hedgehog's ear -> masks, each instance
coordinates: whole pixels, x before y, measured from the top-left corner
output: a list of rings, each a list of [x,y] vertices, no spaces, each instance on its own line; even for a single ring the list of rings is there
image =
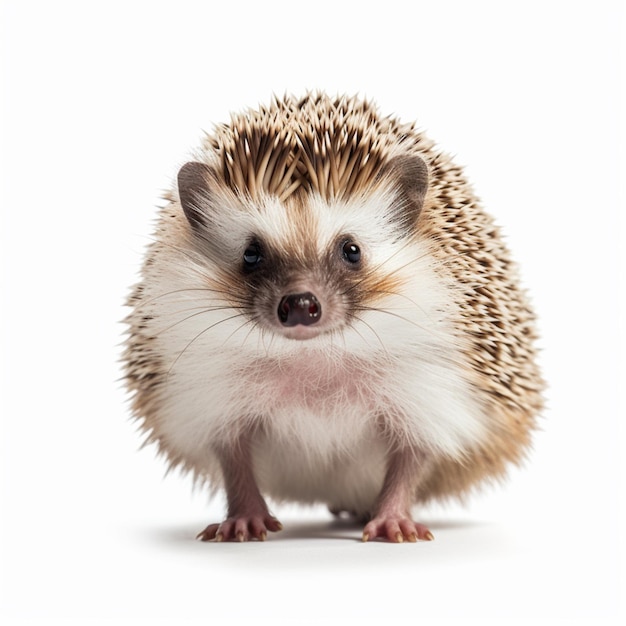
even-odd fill
[[[399,197],[397,218],[399,218],[403,228],[414,228],[423,206],[428,186],[428,167],[422,158],[416,155],[400,155],[392,158],[384,169],[384,173],[388,176],[396,187]]]
[[[212,188],[216,179],[214,172],[209,165],[199,162],[187,162],[180,170],[178,174],[178,192],[182,208],[189,222],[193,228],[206,227],[208,222],[207,208],[212,196]]]

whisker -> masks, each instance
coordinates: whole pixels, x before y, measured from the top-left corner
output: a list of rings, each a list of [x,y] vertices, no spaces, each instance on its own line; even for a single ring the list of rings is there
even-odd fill
[[[398,296],[403,298],[416,308],[418,308],[424,312],[425,312],[422,306],[417,302],[405,294],[401,292],[397,292],[386,290],[375,289],[368,292],[375,295],[383,295]]]
[[[155,333],[155,337],[156,336],[160,335],[170,330],[178,325],[183,323],[195,317],[208,313],[224,310],[232,310],[234,307],[226,306],[214,307],[195,307],[198,308],[202,308],[202,310],[187,316],[179,320],[163,329],[160,330]]]
[[[433,320],[430,314],[422,305],[405,294],[399,291],[398,292],[381,290],[373,290],[369,293],[375,294],[397,296],[404,298],[406,300],[417,309],[421,311],[423,315],[431,321],[435,325],[437,324],[437,320]],[[381,311],[385,312],[394,310],[393,307],[363,307],[369,310]],[[418,327],[423,328],[423,327],[418,325]]]
[[[175,310],[162,312],[159,314],[162,316],[170,316],[188,312],[190,311],[207,310],[219,310],[232,309],[236,310],[245,308],[244,307],[236,306],[234,307],[228,304],[222,305],[213,305],[215,306],[200,305],[192,307],[187,307]]]
[[[243,343],[240,345],[244,345],[246,339],[254,329],[255,325],[254,321],[250,319],[246,319],[243,323],[234,330],[231,333],[228,337],[226,337],[222,345],[222,346],[226,345],[231,338],[240,330],[249,324],[251,327],[246,336]]]
[[[191,294],[198,292],[202,294],[206,293],[208,298],[230,304],[235,308],[243,307],[247,302],[244,297],[233,292],[232,288],[225,287],[221,288],[211,287],[206,286],[204,287],[187,287],[175,289],[158,294],[146,299],[140,295],[136,304],[139,310],[150,305],[159,300],[178,294],[186,294],[188,297],[181,297],[173,302],[180,302],[191,301]],[[211,282],[216,282],[212,279]]]
[[[188,263],[183,263],[178,259],[167,258],[167,265],[174,267],[178,267],[187,273],[191,272],[210,283],[218,283],[220,289],[207,287],[203,288],[192,288],[177,290],[167,293],[174,293],[187,290],[192,291],[206,289],[230,297],[232,289],[218,277],[217,278],[215,269],[208,265],[209,259],[204,255],[199,252],[193,256],[188,249],[182,248],[162,239],[157,239],[151,235],[147,237],[153,244],[170,248],[181,255]],[[158,298],[163,297],[160,295],[155,297]]]
[[[241,347],[243,347],[252,333],[257,327],[258,329],[258,322],[254,319],[249,319],[246,323],[250,324],[250,328],[248,332],[244,338],[242,344],[241,342]],[[243,326],[246,324],[242,325]]]
[[[445,331],[440,331],[435,321],[433,327],[425,326],[410,318],[397,313],[393,309],[374,307],[360,306],[355,309],[361,311],[367,311],[387,314],[401,320],[406,323],[411,325],[435,337],[439,337],[446,340],[450,337]]]
[[[358,329],[353,323],[350,327],[363,341],[367,346],[371,346],[371,343],[366,338]],[[344,348],[348,348],[347,347],[346,341],[344,333],[340,330],[335,331],[342,336],[344,344]],[[350,315],[350,319],[354,321],[360,322],[362,321],[358,316]]]
[[[445,345],[450,345],[450,335],[444,332],[440,332],[434,328],[428,328],[424,327],[412,320],[387,309],[371,307],[360,307],[355,310],[362,311],[366,311],[384,313],[397,318],[426,332],[433,336],[441,338],[443,342],[441,350],[445,350]],[[445,357],[450,363],[454,363],[466,367],[466,363],[456,350],[449,350],[445,352]],[[371,325],[367,324],[363,319],[355,315],[350,316],[356,320],[367,325],[372,330]],[[353,329],[358,332],[354,325]],[[385,353],[390,356],[386,350]]]
[[[178,355],[168,370],[166,378],[169,378],[171,372],[175,366],[178,361],[182,356],[189,348],[192,344],[204,334],[219,325],[230,320],[235,319],[238,317],[242,317],[244,313],[238,313],[238,314],[230,316],[218,321],[204,329],[194,336],[186,345],[183,349]]]
[[[363,282],[367,281],[370,277],[376,274],[380,269],[382,267],[389,262],[398,254],[404,250],[404,249],[412,242],[408,241],[392,254],[373,268],[369,269],[361,279],[347,288],[342,295],[348,295],[352,291],[360,286]],[[409,264],[419,259],[421,257],[415,257]]]
[[[388,278],[392,278],[396,274],[413,264],[422,261],[425,257],[430,257],[429,267],[434,268],[445,267],[449,262],[462,257],[462,253],[449,254],[444,258],[436,258],[429,250],[412,258],[408,262],[397,268],[388,274]],[[371,269],[358,281],[346,289],[342,295],[347,295],[352,291],[360,286],[364,282],[368,280],[395,257],[409,246],[415,243],[409,240],[383,261]]]
[[[415,321],[400,314],[396,313],[391,310],[383,308],[371,307],[363,306],[359,306],[354,309],[360,311],[365,311],[383,313],[387,314],[401,320],[418,328],[421,330],[428,331],[430,332],[431,330],[421,325]]]
[[[368,328],[377,339],[387,357],[391,357],[390,356],[384,343],[379,335],[376,331],[371,325],[361,318],[350,313],[349,314],[350,319],[355,320],[359,322]]]
[[[265,349],[266,357],[270,358],[270,349],[274,339],[274,333],[270,333],[263,331],[260,338],[264,351]],[[269,334],[269,343],[267,346],[265,342],[265,337]]]
[[[203,288],[185,288],[177,289],[162,293],[147,299],[142,300],[138,303],[140,307],[145,307],[155,302],[156,301],[171,295],[189,292],[208,292],[212,294],[218,294],[226,296],[231,295],[226,292],[206,287]],[[184,301],[184,298],[179,301]]]

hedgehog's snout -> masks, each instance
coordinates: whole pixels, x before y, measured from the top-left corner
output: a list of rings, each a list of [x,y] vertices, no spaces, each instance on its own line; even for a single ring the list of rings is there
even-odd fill
[[[322,313],[322,309],[321,304],[317,297],[311,292],[306,292],[287,295],[280,300],[277,311],[278,317],[282,325],[288,327],[296,326],[299,324],[307,326],[315,323],[320,320]]]

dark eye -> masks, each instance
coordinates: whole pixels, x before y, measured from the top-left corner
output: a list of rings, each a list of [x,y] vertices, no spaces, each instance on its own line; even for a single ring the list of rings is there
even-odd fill
[[[348,263],[353,264],[358,264],[361,259],[361,251],[358,245],[351,241],[347,241],[343,243],[342,250],[343,257]]]
[[[261,249],[259,243],[254,242],[249,244],[245,251],[244,250],[243,259],[245,268],[249,270],[255,269],[260,263],[262,259]]]

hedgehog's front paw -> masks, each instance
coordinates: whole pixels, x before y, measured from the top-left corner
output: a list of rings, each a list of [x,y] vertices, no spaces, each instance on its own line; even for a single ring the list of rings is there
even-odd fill
[[[267,514],[233,516],[228,518],[220,524],[211,524],[196,536],[198,540],[205,541],[237,541],[241,542],[256,539],[261,541],[265,541],[268,531],[275,532],[282,530],[282,524],[275,518]]]
[[[435,538],[426,526],[414,522],[409,516],[395,513],[391,513],[385,514],[381,513],[373,518],[370,522],[365,525],[362,539],[365,542],[375,539],[382,539],[397,543],[401,543],[405,541],[414,542],[421,540],[431,541]]]

